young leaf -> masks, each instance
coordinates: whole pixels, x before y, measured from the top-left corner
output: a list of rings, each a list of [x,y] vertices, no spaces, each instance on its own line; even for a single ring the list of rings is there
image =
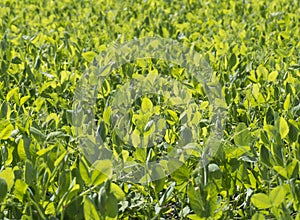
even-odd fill
[[[15,183],[14,190],[14,194],[17,199],[21,202],[23,202],[23,196],[25,195],[28,185],[23,181],[19,179],[17,179]]]
[[[289,127],[287,121],[282,117],[280,117],[280,121],[279,125],[280,133],[282,139],[286,137],[288,135],[289,131]]]
[[[277,187],[273,189],[270,193],[269,198],[270,196],[270,200],[273,206],[277,206],[281,204],[285,199],[285,191],[283,186],[277,186]]]
[[[6,182],[8,187],[8,191],[11,191],[9,190],[13,187],[14,181],[15,176],[13,171],[12,168],[8,167],[6,168],[0,172],[0,178],[3,178]]]
[[[148,98],[146,97],[144,98],[143,98],[141,106],[142,111],[145,113],[152,109],[153,107],[152,101]]]
[[[288,94],[284,103],[284,110],[288,111],[290,106],[290,94]]]
[[[21,139],[18,144],[17,147],[17,151],[19,156],[21,160],[26,160],[27,156],[26,158],[26,152],[24,146],[24,141],[25,140]]]
[[[268,76],[268,81],[275,82],[277,78],[278,74],[278,71],[272,71]]]
[[[82,55],[85,60],[89,62],[92,62],[93,60],[97,55],[96,53],[92,51],[87,51],[89,52],[84,52]]]
[[[251,198],[251,201],[255,207],[256,206],[259,209],[266,209],[272,207],[272,204],[269,198],[266,194],[262,193],[256,193],[258,194],[254,194]]]
[[[0,124],[1,122],[0,129],[0,140],[5,140],[9,138],[11,134],[14,129],[13,125],[8,121],[4,120],[6,121],[1,121]]]

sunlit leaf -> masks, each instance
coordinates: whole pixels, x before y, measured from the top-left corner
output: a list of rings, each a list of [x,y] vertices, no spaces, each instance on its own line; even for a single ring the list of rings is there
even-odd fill
[[[95,206],[91,200],[87,197],[86,197],[84,201],[84,215],[85,219],[96,220],[100,220],[99,214],[98,213],[95,207]]]
[[[266,209],[271,207],[272,205],[272,204],[269,198],[266,194],[262,193],[256,193],[258,194],[254,194],[251,198],[251,201],[255,207],[256,206],[259,209]]]

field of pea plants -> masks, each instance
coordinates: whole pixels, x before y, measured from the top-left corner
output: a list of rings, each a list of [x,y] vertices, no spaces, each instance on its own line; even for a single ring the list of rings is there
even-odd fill
[[[300,220],[300,13],[300,0],[206,0],[126,0],[122,1],[114,0],[0,0],[0,219],[35,219],[63,220],[164,219],[244,219],[261,220],[265,219]]]

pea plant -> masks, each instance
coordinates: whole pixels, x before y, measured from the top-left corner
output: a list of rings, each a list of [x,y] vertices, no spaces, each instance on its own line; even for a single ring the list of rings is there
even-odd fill
[[[256,0],[243,1],[149,0],[144,1],[50,0],[1,0],[0,8],[0,219],[93,219],[97,220],[126,219],[300,219],[300,134],[300,43],[299,33],[300,6],[297,0],[260,1]]]

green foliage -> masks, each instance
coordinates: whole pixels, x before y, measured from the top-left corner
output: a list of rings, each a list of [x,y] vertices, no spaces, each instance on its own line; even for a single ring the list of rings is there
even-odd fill
[[[300,9],[299,1],[294,0],[256,1],[198,1],[194,0],[172,1],[156,0],[140,1],[26,0],[1,0],[0,8],[0,219],[300,219],[300,131],[300,49],[299,29]],[[203,87],[190,78],[183,67],[161,60],[146,58],[126,63],[106,78],[97,95],[96,115],[99,137],[106,142],[107,152],[94,151],[84,154],[78,150],[78,142],[72,118],[72,105],[77,82],[87,69],[106,48],[132,40],[155,36],[172,39],[202,54],[213,70],[215,79],[220,82],[225,97],[227,114],[225,120],[224,141],[208,164],[200,166],[201,150],[211,131],[211,104]],[[130,86],[129,79],[147,81],[152,87],[157,75],[174,79],[180,83],[168,86],[180,92],[183,87],[187,92],[171,99],[163,99],[173,94],[150,95],[136,99],[129,116],[132,136],[121,139],[111,129],[115,114],[110,97],[122,86]],[[117,166],[110,161],[108,151],[117,157],[120,164],[131,163],[136,160],[146,163],[160,160],[154,167],[151,176],[154,180],[144,184],[121,181],[112,170]],[[188,150],[188,161],[176,154],[173,160],[161,160],[165,152],[173,152],[178,141],[183,146],[193,137],[198,137],[199,146]],[[137,147],[147,141],[153,146],[144,149]],[[197,106],[185,106],[193,97]],[[190,132],[185,126],[196,127],[198,132]],[[91,160],[100,155],[105,155],[105,160]],[[131,170],[124,170],[120,175],[130,175]],[[164,116],[155,122],[154,116]],[[81,122],[86,119],[78,117],[76,121]],[[140,174],[139,179],[148,178]],[[121,101],[127,97],[118,97]]]

